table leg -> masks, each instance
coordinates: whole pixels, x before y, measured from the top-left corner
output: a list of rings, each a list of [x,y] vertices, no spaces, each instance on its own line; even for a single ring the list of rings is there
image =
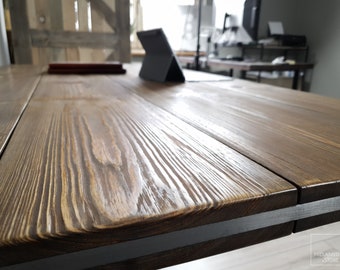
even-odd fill
[[[298,88],[298,83],[300,70],[295,70],[294,73],[293,81],[292,85],[292,89],[293,89],[297,90]]]
[[[229,76],[232,77],[233,77],[233,69],[230,69],[229,72]]]
[[[246,77],[246,71],[242,70],[240,72],[240,77],[241,79],[245,79]]]

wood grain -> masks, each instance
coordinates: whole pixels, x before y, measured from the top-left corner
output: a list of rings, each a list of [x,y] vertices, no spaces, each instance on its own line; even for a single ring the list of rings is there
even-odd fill
[[[39,258],[162,233],[295,205],[297,198],[296,189],[285,180],[165,111],[134,94],[127,85],[128,76],[67,76],[45,75],[41,80],[2,157],[0,164],[0,239],[0,265]],[[32,251],[27,255],[27,247]]]
[[[302,203],[340,195],[340,100],[323,97],[307,93],[292,91],[287,89],[237,80],[221,83],[187,83],[183,85],[169,85],[163,86],[150,82],[134,80],[130,78],[123,78],[121,83],[130,89],[134,89],[137,94],[145,98],[154,104],[161,107],[220,141],[250,158],[293,183],[300,189],[300,202]]]
[[[35,89],[40,77],[40,73],[41,69],[24,66],[16,66],[18,67],[6,68],[1,68],[0,71],[0,158],[10,137],[27,104]]]

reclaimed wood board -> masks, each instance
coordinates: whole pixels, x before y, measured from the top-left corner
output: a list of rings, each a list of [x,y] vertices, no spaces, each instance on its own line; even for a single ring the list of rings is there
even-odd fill
[[[141,238],[250,215],[296,205],[297,191],[293,185],[242,155],[134,93],[126,82],[130,77],[126,75],[108,76],[76,76],[44,75],[41,80],[1,159],[0,166],[0,255],[1,265],[29,260]],[[282,228],[282,235],[286,235],[292,224],[288,223],[286,229]]]
[[[0,158],[7,143],[30,99],[40,78],[40,73],[41,69],[24,66],[17,66],[19,67],[3,68],[0,69]]]
[[[121,0],[98,0],[94,1],[79,0],[75,1],[63,0],[58,1],[50,0],[10,0],[9,3],[9,11],[11,19],[11,35],[13,39],[14,59],[16,64],[25,64],[46,65],[50,62],[61,61],[79,61],[92,62],[113,61],[130,62],[130,32],[129,9],[129,1]]]
[[[299,202],[304,203],[340,195],[340,100],[320,96],[302,92],[239,80],[234,80],[229,82],[189,83],[177,85],[171,84],[161,85],[156,83],[133,79],[129,77],[121,77],[121,84],[158,106],[164,109],[211,136],[255,161],[286,179],[298,187],[300,191]]]

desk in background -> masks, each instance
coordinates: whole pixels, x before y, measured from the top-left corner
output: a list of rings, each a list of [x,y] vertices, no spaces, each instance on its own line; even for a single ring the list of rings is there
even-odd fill
[[[266,71],[293,71],[294,73],[292,84],[292,89],[298,89],[298,84],[301,73],[304,74],[306,70],[313,68],[314,64],[310,63],[282,64],[274,64],[266,62],[257,62],[239,61],[235,61],[215,59],[210,59],[202,58],[201,63],[202,67],[218,68],[222,68],[226,70],[230,70],[229,76],[233,76],[233,71],[237,70],[241,71],[241,77],[242,79],[246,78],[246,72],[251,71],[259,71],[257,72]],[[179,57],[180,62],[185,65],[189,67],[193,64],[193,58],[187,57]],[[304,76],[305,75],[301,76],[302,84],[303,85]]]
[[[307,93],[293,91],[236,79],[225,82],[210,82],[175,84],[169,83],[163,84],[145,81],[138,77],[139,65],[126,65],[127,75],[48,75],[30,66],[18,66],[0,69],[0,106],[1,110],[0,133],[1,158],[0,165],[0,266],[71,269],[108,265],[117,267],[142,265],[146,268],[158,268],[215,254],[280,237],[309,228],[340,220],[340,101]]]

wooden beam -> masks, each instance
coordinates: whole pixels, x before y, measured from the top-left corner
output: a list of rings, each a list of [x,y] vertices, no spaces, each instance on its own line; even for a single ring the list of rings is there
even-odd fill
[[[110,6],[106,5],[108,4],[101,0],[92,1],[90,0],[91,6],[93,10],[97,11],[97,13],[104,17],[104,18],[107,23],[112,29],[115,33],[117,30],[116,17],[116,13],[112,10]]]
[[[127,4],[125,0],[116,0],[116,10],[118,10],[117,15],[116,22],[116,26],[118,30],[117,35],[119,35],[121,39],[120,40],[119,48],[116,49],[120,51],[119,52],[118,54],[119,56],[119,61],[126,62],[130,62],[131,60],[131,56],[130,35],[130,19],[129,15],[130,13],[129,8],[129,4]]]
[[[110,33],[79,32],[71,31],[43,31],[35,30],[31,29],[30,32],[32,40],[32,46],[39,47],[51,47],[58,48],[79,47],[102,48],[114,48],[119,39],[116,34]]]
[[[32,55],[30,38],[29,33],[29,28],[27,12],[27,6],[26,1],[18,0],[12,0],[8,2],[11,16],[12,34],[12,38],[14,54],[14,60],[15,64],[28,64],[32,63]]]

